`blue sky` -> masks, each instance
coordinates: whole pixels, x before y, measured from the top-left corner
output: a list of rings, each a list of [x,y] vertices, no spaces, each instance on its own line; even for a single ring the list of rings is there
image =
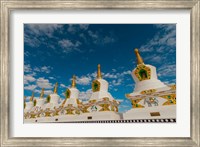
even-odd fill
[[[88,100],[91,94],[91,83],[96,77],[97,64],[101,64],[101,70],[103,74],[103,78],[109,82],[109,91],[113,97],[121,102],[119,109],[120,112],[124,112],[132,108],[129,100],[124,95],[132,92],[135,84],[131,76],[131,72],[136,66],[136,58],[134,52],[134,48],[138,48],[145,64],[149,64],[154,65],[157,69],[158,78],[166,84],[171,84],[176,82],[176,24],[24,24],[24,96],[30,96],[34,90],[36,99],[40,94],[41,88],[45,88],[45,97],[53,91],[54,84],[57,82],[59,83],[58,93],[63,100],[64,98],[63,92],[64,93],[67,87],[69,87],[71,83],[71,78],[74,73],[77,77],[77,87],[80,92],[80,99],[84,101]]]

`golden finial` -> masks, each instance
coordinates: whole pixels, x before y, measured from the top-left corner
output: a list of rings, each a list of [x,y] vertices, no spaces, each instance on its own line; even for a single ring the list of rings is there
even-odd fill
[[[33,101],[34,96],[34,92],[32,92],[32,96],[30,97],[30,101]]]
[[[141,57],[139,52],[137,48],[134,50],[137,58],[137,62],[138,66],[139,64],[143,64],[144,63],[142,57]]]
[[[44,89],[43,87],[40,95],[40,99],[42,99],[44,95]]]
[[[54,93],[57,93],[58,83],[57,81],[54,88]]]
[[[100,79],[98,78],[102,78],[100,65],[99,63],[98,65],[97,78]]]
[[[71,87],[73,88],[76,87],[76,77],[77,76],[73,75]]]

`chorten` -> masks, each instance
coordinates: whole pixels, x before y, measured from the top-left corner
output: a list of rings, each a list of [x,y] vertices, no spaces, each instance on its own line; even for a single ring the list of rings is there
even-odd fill
[[[174,85],[169,86],[160,81],[157,76],[156,67],[151,65],[145,64],[138,50],[139,49],[135,49],[135,52],[137,60],[137,66],[132,72],[132,76],[135,82],[135,87],[133,92],[129,94],[126,94],[126,97],[131,100],[132,105],[132,109],[123,114],[124,119],[139,119],[160,118],[176,118],[176,86]]]
[[[53,94],[48,95],[46,99],[46,104],[43,105],[42,109],[44,110],[43,114],[45,117],[49,117],[52,116],[57,115],[56,111],[57,113],[56,109],[59,108],[59,103],[60,97],[57,93],[58,85],[58,83],[56,83],[54,89]]]
[[[97,73],[97,77],[92,83],[92,94],[90,98],[88,103],[84,104],[84,106],[82,109],[83,114],[87,116],[87,118],[85,117],[87,120],[105,120],[120,119],[120,117],[118,113],[118,108],[119,102],[116,101],[108,91],[108,87],[109,85],[107,81],[102,78],[100,63],[98,66]]]
[[[30,98],[29,102],[25,102],[25,99],[24,102],[25,104],[24,109],[25,114],[26,113],[30,111],[34,106],[33,100],[34,98],[34,92],[32,92],[32,96]],[[26,97],[25,98],[26,100]]]
[[[65,91],[66,98],[63,103],[64,104],[62,104],[64,108],[66,111],[65,115],[66,114],[69,115],[80,114],[80,109],[79,111],[78,106],[80,102],[78,98],[79,97],[79,93],[80,93],[78,89],[76,87],[76,79],[75,74],[72,79],[72,83],[70,88],[67,88],[66,93]]]
[[[39,98],[33,100],[35,101],[32,103],[34,103],[34,107],[32,107],[31,111],[30,109],[30,114],[31,114],[33,118],[34,115],[34,117],[38,116],[36,117],[40,117],[41,114],[43,110],[43,107],[45,103],[45,101],[43,97],[44,97],[44,89],[43,87]]]

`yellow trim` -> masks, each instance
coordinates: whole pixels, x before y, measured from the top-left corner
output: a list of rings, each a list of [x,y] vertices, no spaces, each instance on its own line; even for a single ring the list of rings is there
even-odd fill
[[[99,81],[98,80],[94,80],[92,83],[92,91],[95,92],[100,91],[100,87],[101,85]],[[98,88],[96,89],[94,89],[94,84],[97,83],[98,84]]]

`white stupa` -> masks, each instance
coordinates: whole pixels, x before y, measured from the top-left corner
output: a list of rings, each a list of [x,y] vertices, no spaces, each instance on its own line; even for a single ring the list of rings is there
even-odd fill
[[[79,115],[81,114],[81,110],[78,108],[82,105],[79,99],[78,99],[80,91],[79,93],[79,91],[76,87],[76,79],[75,74],[72,79],[72,83],[70,88],[67,88],[66,92],[65,93],[66,98],[61,105],[62,106],[62,110],[60,112],[60,116],[58,118],[59,122],[75,121],[79,120]]]
[[[25,102],[26,98],[25,96],[24,100],[24,113],[26,113],[30,111],[34,106],[33,100],[34,96],[34,92],[33,92],[31,97],[30,98],[29,102]]]
[[[79,108],[79,106],[81,103],[82,102],[78,99],[80,91],[79,93],[79,91],[76,87],[76,79],[75,74],[72,79],[72,82],[71,87],[66,90],[66,100],[64,101],[64,105],[66,112],[67,110],[66,114],[69,115],[79,115],[81,112]]]
[[[135,88],[133,92],[129,94],[126,94],[126,96],[132,103],[132,109],[127,112],[123,114],[124,119],[135,119],[166,118],[176,118],[176,89],[175,85],[168,86],[163,83],[157,78],[156,67],[152,66],[153,65],[144,64],[143,60],[140,55],[138,49],[135,49],[135,53],[137,58],[137,66],[132,72],[132,76],[135,82]]]
[[[116,101],[108,91],[108,82],[102,78],[101,72],[100,65],[98,65],[97,78],[92,83],[92,90],[93,92],[90,98],[88,103],[84,104],[82,111],[83,112],[82,117],[85,120],[111,120],[120,119],[120,115],[118,113],[118,108],[119,102]]]
[[[52,94],[48,95],[46,101],[48,102],[44,105],[43,110],[47,109],[51,109],[51,110],[55,108],[58,108],[59,107],[59,103],[60,97],[57,93],[58,85],[58,83],[56,83],[54,88],[54,92]]]
[[[44,93],[44,89],[43,87],[39,98],[33,100],[34,107],[32,107],[29,111],[30,116],[31,118],[40,117],[41,113],[42,113],[43,109],[42,109],[45,103],[45,100],[43,99]]]

